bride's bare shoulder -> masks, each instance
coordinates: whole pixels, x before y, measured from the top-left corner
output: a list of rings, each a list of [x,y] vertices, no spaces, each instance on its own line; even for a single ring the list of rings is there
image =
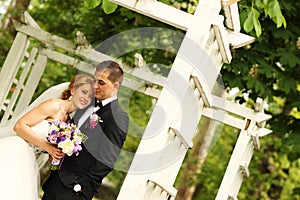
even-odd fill
[[[55,98],[51,98],[41,103],[39,106],[40,107],[44,109],[47,108],[45,109],[49,108],[54,109],[59,109],[64,101],[65,100]]]

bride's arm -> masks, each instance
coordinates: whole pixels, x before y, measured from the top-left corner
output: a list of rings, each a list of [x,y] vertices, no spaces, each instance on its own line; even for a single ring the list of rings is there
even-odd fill
[[[39,105],[31,110],[19,119],[16,123],[14,127],[14,131],[21,137],[28,142],[37,146],[47,151],[53,158],[57,160],[63,157],[64,154],[63,154],[61,150],[54,145],[51,144],[41,138],[36,134],[35,133],[31,127],[37,124],[43,120],[50,118],[58,113],[60,109],[59,102],[54,99],[52,99],[44,102]]]

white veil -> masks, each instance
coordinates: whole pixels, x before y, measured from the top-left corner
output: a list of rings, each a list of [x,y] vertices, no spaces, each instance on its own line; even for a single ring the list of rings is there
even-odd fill
[[[1,138],[14,135],[17,134],[13,131],[13,127],[15,123],[16,123],[18,119],[30,110],[38,105],[42,102],[48,99],[53,98],[60,98],[63,91],[67,88],[68,88],[69,82],[65,82],[51,87],[45,91],[25,109],[19,114],[16,116],[5,122],[0,124],[0,138]]]

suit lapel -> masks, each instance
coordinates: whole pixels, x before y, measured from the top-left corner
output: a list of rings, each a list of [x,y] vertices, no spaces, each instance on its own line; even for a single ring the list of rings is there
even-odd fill
[[[89,153],[100,162],[107,166],[112,167],[113,167],[119,151],[120,151],[120,149],[117,145],[113,144],[110,138],[104,133],[103,129],[105,129],[105,127],[109,125],[112,116],[111,115],[112,103],[109,103],[95,113],[104,121],[102,122],[98,122],[96,127],[94,128],[87,127],[83,124],[81,128],[80,129],[82,132],[88,136],[88,138],[84,145]],[[85,123],[89,123],[90,122],[85,122]]]

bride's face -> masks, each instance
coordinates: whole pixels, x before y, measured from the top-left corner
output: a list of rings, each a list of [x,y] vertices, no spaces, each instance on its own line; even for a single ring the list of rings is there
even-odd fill
[[[86,107],[91,103],[93,96],[93,89],[91,85],[92,84],[85,84],[73,90],[73,94],[72,99],[75,109],[82,109]]]

